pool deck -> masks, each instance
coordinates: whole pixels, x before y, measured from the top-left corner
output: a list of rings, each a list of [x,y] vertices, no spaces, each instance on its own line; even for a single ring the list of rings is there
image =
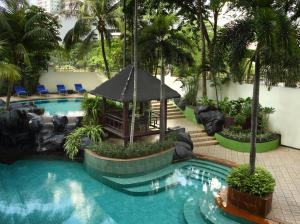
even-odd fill
[[[281,223],[300,224],[300,150],[294,149],[288,147],[280,146],[279,148],[273,151],[262,153],[257,153],[257,157],[256,162],[258,166],[264,167],[272,173],[276,181],[275,191],[273,197],[273,201],[272,210],[267,218]],[[212,145],[214,146],[199,147],[194,149],[194,152],[202,155],[215,157],[219,159],[231,161],[240,164],[249,163],[249,153],[243,153],[227,149],[219,145]],[[202,129],[201,127],[185,119],[177,119],[179,120],[168,121],[170,127],[179,126],[184,126],[189,131]]]

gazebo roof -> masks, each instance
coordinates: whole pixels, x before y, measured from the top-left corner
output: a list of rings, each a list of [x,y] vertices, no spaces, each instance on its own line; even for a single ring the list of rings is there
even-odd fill
[[[134,74],[134,69],[132,65],[129,65],[109,80],[105,82],[90,92],[90,93],[94,95],[103,97],[117,101],[122,102],[129,102],[133,101]],[[156,78],[149,73],[139,69],[138,71],[137,92],[137,101],[141,102],[153,100],[160,100],[160,80]],[[165,93],[166,99],[177,98],[181,98],[180,94],[176,91],[165,85]]]

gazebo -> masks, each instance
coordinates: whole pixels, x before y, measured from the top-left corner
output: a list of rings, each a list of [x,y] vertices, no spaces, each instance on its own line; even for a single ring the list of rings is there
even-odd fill
[[[109,80],[105,82],[90,92],[93,95],[102,97],[104,104],[104,115],[102,119],[102,123],[104,130],[123,139],[125,144],[128,142],[130,135],[130,125],[131,121],[130,104],[133,100],[134,78],[134,66],[129,65]],[[151,75],[151,74],[139,69],[138,71],[137,88],[137,101],[139,108],[135,123],[135,130],[134,137],[139,137],[151,135],[159,133],[159,114],[155,113],[151,110],[145,109],[152,100],[160,100],[160,87],[161,83],[160,80]],[[165,108],[167,108],[167,99],[177,98],[181,97],[179,93],[165,85]],[[108,99],[119,102],[123,104],[122,111],[113,111],[109,109],[105,101]],[[167,118],[167,109],[166,109],[165,113]]]

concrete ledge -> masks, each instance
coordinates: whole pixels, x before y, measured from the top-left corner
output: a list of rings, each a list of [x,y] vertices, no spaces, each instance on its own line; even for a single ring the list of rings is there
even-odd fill
[[[84,163],[86,171],[92,176],[97,177],[98,175],[117,176],[132,176],[149,172],[160,169],[169,165],[172,163],[174,148],[158,153],[144,157],[135,158],[131,159],[121,159],[109,158],[100,156],[87,148],[84,152]]]

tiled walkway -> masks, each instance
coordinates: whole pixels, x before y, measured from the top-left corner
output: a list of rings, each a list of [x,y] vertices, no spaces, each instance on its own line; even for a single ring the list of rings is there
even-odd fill
[[[282,221],[285,223],[300,224],[300,150],[297,150],[286,147],[279,147],[277,150],[265,153],[261,153],[257,154],[257,165],[265,167],[273,174],[276,181],[276,186],[274,194],[272,211],[267,217],[274,220]],[[194,151],[201,154],[212,156],[242,164],[243,163],[248,163],[249,159],[249,153],[242,153],[226,149],[219,145],[206,147],[196,148]]]
[[[274,176],[276,183],[275,191],[273,197],[273,205],[271,213],[268,216],[268,218],[290,224],[300,224],[300,150],[290,148],[281,146],[276,150],[269,152],[257,154],[257,165],[267,168]],[[248,163],[249,161],[249,153],[242,153],[227,149],[219,145],[214,145],[216,146],[201,147],[194,149],[194,152],[232,161],[239,164]],[[184,126],[188,131],[200,129],[199,126],[185,119],[179,119],[172,121],[168,121],[169,127],[180,126]]]

